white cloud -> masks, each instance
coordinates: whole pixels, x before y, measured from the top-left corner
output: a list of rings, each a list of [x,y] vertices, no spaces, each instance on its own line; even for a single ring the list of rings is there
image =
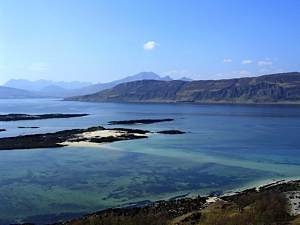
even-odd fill
[[[231,63],[233,60],[229,58],[225,58],[227,59],[223,59],[223,63]]]
[[[36,62],[32,63],[32,64],[28,66],[28,70],[35,72],[44,72],[48,69],[48,65],[44,62]]]
[[[266,60],[264,60],[258,61],[258,66],[270,66],[274,63],[270,60],[268,59]]]
[[[156,48],[156,47],[160,45],[154,41],[149,41],[145,43],[143,47],[145,51],[146,50],[149,51],[147,50],[152,50]]]
[[[249,59],[245,59],[247,60],[243,60],[242,63],[243,64],[251,64],[253,61]]]

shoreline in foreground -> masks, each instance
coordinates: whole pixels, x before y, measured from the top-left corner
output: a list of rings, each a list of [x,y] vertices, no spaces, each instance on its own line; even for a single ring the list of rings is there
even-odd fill
[[[57,219],[56,223],[50,222],[46,217],[42,217],[33,223],[23,223],[23,225],[43,225],[47,224],[58,225],[88,225],[92,224],[111,225],[203,225],[211,225],[215,224],[220,225],[224,225],[224,220],[229,222],[225,224],[255,224],[298,225],[300,221],[300,180],[279,180],[264,185],[256,186],[233,193],[229,195],[226,194],[218,196],[211,195],[207,196],[201,196],[187,197],[183,195],[176,196],[167,200],[149,201],[143,201],[143,204],[138,203],[125,206],[110,208],[80,216],[73,215],[71,219]],[[248,220],[252,223],[240,223]]]
[[[202,224],[203,216],[207,214],[212,213],[217,217],[216,213],[227,214],[229,210],[239,215],[239,221],[244,218],[250,208],[257,211],[256,214],[261,214],[265,216],[264,218],[259,218],[259,220],[265,220],[269,222],[276,222],[276,224],[297,224],[300,219],[300,180],[280,180],[263,185],[257,186],[233,193],[229,195],[225,194],[220,196],[197,196],[193,198],[184,196],[167,200],[162,200],[147,203],[143,206],[130,205],[129,207],[123,207],[111,208],[92,213],[81,217],[62,222],[56,223],[52,225],[83,225],[96,223],[97,224],[110,225],[114,224],[121,225],[125,225],[129,224],[138,225],[143,221],[143,225],[179,225]],[[262,203],[263,208],[256,207]],[[273,212],[280,212],[280,213],[275,215]],[[238,219],[230,217],[226,219]]]

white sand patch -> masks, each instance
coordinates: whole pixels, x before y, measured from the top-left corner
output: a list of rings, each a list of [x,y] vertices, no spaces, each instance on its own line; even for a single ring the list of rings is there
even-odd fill
[[[289,202],[289,206],[290,214],[294,216],[296,215],[300,215],[300,191],[290,191],[285,193],[287,198]]]
[[[109,137],[111,136],[116,137],[121,136],[121,135],[126,133],[126,132],[115,130],[98,130],[100,131],[86,132],[85,132],[81,134],[77,135],[77,136],[85,138],[89,138],[102,137]]]
[[[81,142],[66,142],[60,143],[67,146],[68,147],[82,147],[95,148],[99,148],[101,144],[104,144],[102,143],[96,143],[84,141],[79,141]]]
[[[84,138],[90,139],[95,138],[117,137],[119,137],[125,134],[129,134],[128,132],[120,130],[98,130],[100,131],[85,132],[81,134],[77,134],[76,137],[78,137],[65,142],[60,143],[60,144],[71,147],[94,147],[99,148],[99,146],[106,143],[107,142],[100,143],[96,143],[88,141],[76,141],[77,138],[79,139]],[[137,136],[144,136],[144,134],[134,133],[129,133]]]
[[[206,203],[209,203],[207,204],[218,202],[216,201],[221,200],[217,197],[208,197],[208,200],[207,198]]]

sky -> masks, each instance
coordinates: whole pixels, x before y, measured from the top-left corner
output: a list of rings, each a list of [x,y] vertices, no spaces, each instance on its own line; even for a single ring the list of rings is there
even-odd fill
[[[31,80],[46,79],[58,81],[69,81],[74,80],[96,82],[105,82],[117,79],[143,71],[152,71],[162,75],[169,75],[174,78],[185,76],[195,79],[215,79],[250,76],[289,71],[300,71],[300,0],[294,0],[163,0],[47,0],[0,0],[0,84],[10,79],[27,79]]]

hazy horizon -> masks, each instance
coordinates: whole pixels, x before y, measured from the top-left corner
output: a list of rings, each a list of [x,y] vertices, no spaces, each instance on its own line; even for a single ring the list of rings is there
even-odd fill
[[[43,81],[47,81],[55,83],[71,83],[73,82],[84,83],[82,84],[86,83],[86,85],[101,83],[107,83],[119,80],[109,80],[106,82],[95,82],[89,81],[71,80],[59,80],[43,79],[39,79],[33,80],[35,79],[17,78],[12,78],[2,83],[0,83],[0,85],[4,85],[8,82],[13,80],[17,80],[19,81],[21,80],[33,82]],[[272,75],[270,74],[257,74],[259,75],[254,75],[242,76],[245,77],[251,77],[267,75]],[[193,80],[208,80],[206,79],[192,79],[191,77],[187,76],[182,76],[177,79],[184,78],[190,78]],[[299,73],[299,71],[284,71],[282,72],[276,72],[279,73],[291,73],[295,72]],[[219,79],[230,79],[239,78],[235,76],[226,78],[219,78]],[[121,79],[126,78],[133,75],[138,75],[136,74],[130,74],[132,75],[125,76],[119,79]],[[164,75],[166,76],[170,77],[172,79],[176,80],[177,78],[173,78],[175,77],[168,75]],[[165,76],[154,72],[153,72],[161,77],[163,77]],[[151,72],[153,71],[143,71],[139,73],[149,72]],[[218,78],[216,78],[214,79],[216,80],[218,80]],[[211,78],[213,79],[215,78]]]
[[[92,0],[83,2],[66,1],[44,1],[30,0],[23,2],[14,0],[8,1],[0,0],[0,26],[1,30],[0,41],[0,85],[11,79],[67,81],[79,81],[95,83],[102,83],[123,78],[144,71],[152,71],[162,76],[170,76],[175,79],[183,76],[198,80],[215,79],[252,76],[281,72],[300,71],[299,58],[300,54],[298,22],[300,18],[300,2],[295,0],[279,1],[269,3],[256,0],[251,2],[221,1],[189,1],[184,4],[179,1],[128,1],[124,2],[114,1],[105,2]]]

